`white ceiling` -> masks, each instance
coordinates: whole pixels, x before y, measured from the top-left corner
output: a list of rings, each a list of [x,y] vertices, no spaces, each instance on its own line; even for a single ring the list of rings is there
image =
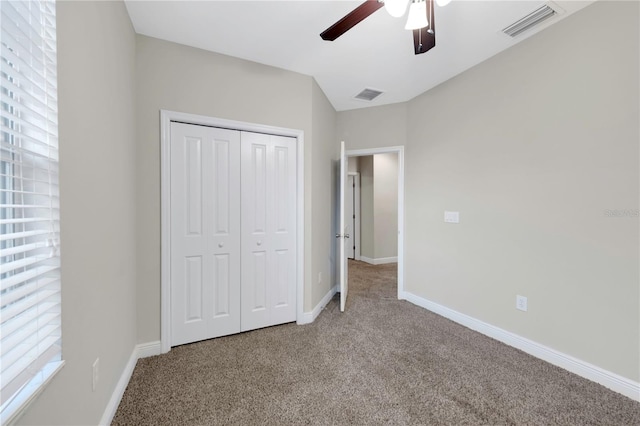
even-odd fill
[[[559,6],[564,12],[547,20],[537,27],[513,39],[503,34],[501,30],[545,3],[538,0],[497,1],[477,0],[467,1],[455,0],[445,7],[435,7],[436,47],[424,54],[414,55],[411,31],[403,30],[405,18],[393,18],[382,8],[333,42],[323,41],[319,34],[360,4],[364,0],[320,1],[301,0],[223,1],[181,1],[125,0],[136,33],[253,61],[313,76],[337,111],[406,101],[416,96],[566,17],[593,2],[572,0],[554,1],[553,7]],[[370,102],[353,99],[365,87],[381,90],[385,93]]]

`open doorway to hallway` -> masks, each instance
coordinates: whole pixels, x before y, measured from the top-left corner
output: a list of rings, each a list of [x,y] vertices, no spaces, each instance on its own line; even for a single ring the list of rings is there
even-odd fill
[[[340,310],[345,311],[347,306],[349,282],[349,263],[360,262],[373,266],[393,264],[396,269],[396,298],[404,300],[404,146],[398,146],[352,150],[346,150],[346,142],[341,142],[341,152],[337,170],[336,228],[335,260],[336,284],[337,290],[340,294]],[[349,191],[348,171],[360,178],[360,226],[353,219],[353,212],[349,213],[348,198]],[[384,196],[375,203],[376,169],[383,171],[394,170],[393,179],[378,186]],[[378,221],[387,232],[379,235],[377,239],[375,230],[376,216]],[[384,208],[383,215],[377,215],[376,209]],[[367,202],[367,191],[371,194],[371,203]],[[354,232],[355,228],[355,245],[350,237]],[[393,154],[390,156],[375,157],[380,154]],[[354,260],[360,248],[359,261]],[[367,226],[367,214],[372,218]],[[352,254],[353,260],[349,260],[349,250]],[[366,180],[370,175],[369,184]]]
[[[347,216],[349,220],[348,227],[351,239],[347,256],[351,259],[358,260],[374,265],[397,263],[398,259],[398,153],[391,152],[371,155],[349,157],[349,179],[347,199]]]
[[[398,213],[401,209],[399,205],[399,152],[383,152],[366,155],[350,155],[348,159],[348,190],[346,197],[345,215],[348,219],[348,233],[352,236],[347,251],[350,287],[355,296],[358,294],[367,298],[391,298],[396,299],[398,295],[398,242],[399,238]]]

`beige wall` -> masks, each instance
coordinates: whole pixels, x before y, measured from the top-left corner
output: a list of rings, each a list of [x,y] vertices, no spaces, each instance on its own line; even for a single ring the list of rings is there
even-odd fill
[[[410,292],[636,381],[640,380],[639,255],[639,217],[607,217],[606,210],[639,209],[639,11],[637,2],[598,2],[411,101],[408,106],[408,141],[406,151],[406,289]],[[444,210],[460,211],[460,225],[444,224]],[[515,310],[515,295],[528,296],[529,311],[525,313]]]
[[[374,183],[373,187],[374,203],[373,209],[374,219],[374,254],[375,259],[383,259],[397,257],[398,227],[398,155],[394,153],[388,153],[386,154],[377,154],[373,156],[374,175],[373,176]]]
[[[361,255],[371,259],[375,258],[375,229],[374,206],[374,163],[373,156],[363,156],[358,158],[361,176],[360,179],[360,227],[361,233],[360,237],[361,251]]]
[[[338,141],[343,140],[348,150],[364,149],[405,145],[407,140],[407,103],[400,103],[374,107],[338,112],[336,120],[336,135]]]
[[[329,286],[329,255],[326,231],[331,228],[331,205],[329,201],[331,180],[330,161],[335,158],[334,111],[311,77],[223,55],[143,36],[137,36],[137,152],[138,156],[137,185],[138,203],[137,207],[138,311],[138,342],[157,341],[160,337],[160,156],[159,111],[163,109],[281,127],[304,130],[305,154],[305,281],[304,310],[309,312],[320,301],[323,289]],[[319,271],[325,271],[327,276],[316,292],[317,277]],[[320,140],[314,144],[314,136]]]
[[[348,171],[349,173],[354,172],[359,172],[359,157],[350,157],[348,160]]]
[[[397,189],[398,181],[398,157],[396,153],[356,157],[349,160],[357,158],[361,175],[360,199],[361,203],[361,255],[372,260],[393,257],[397,257],[397,248],[398,232],[397,219],[398,193]]]
[[[61,214],[62,280],[62,337],[64,366],[17,423],[49,425],[97,424],[132,353],[136,341],[135,292],[135,181],[136,177],[134,96],[135,92],[135,36],[123,2],[58,2],[57,8]],[[92,364],[98,356],[100,360],[99,382],[96,391],[92,393]]]
[[[311,310],[328,293],[335,283],[335,267],[336,251],[335,226],[333,214],[336,208],[336,197],[333,191],[337,183],[337,175],[334,167],[337,156],[336,145],[335,127],[336,113],[323,92],[314,80],[312,84],[312,137],[313,141],[312,150],[312,173],[313,185],[312,194],[307,194],[311,199],[312,239],[312,279],[314,280],[310,294],[310,303],[306,304],[306,311]]]

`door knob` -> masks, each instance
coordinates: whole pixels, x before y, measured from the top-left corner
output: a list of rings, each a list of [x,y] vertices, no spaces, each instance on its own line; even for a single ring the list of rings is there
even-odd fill
[[[262,241],[258,241],[257,244],[259,246],[263,245],[262,244]]]
[[[219,244],[218,242],[218,247],[221,248],[225,245],[221,242]]]

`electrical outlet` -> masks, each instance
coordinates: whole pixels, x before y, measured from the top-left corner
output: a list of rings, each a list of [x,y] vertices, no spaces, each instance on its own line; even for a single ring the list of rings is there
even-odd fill
[[[318,284],[322,283],[322,272],[319,272],[318,275]]]
[[[98,381],[99,377],[99,358],[96,358],[96,359],[93,364],[92,385],[92,391],[96,391]]]
[[[516,309],[527,312],[527,297],[518,295],[516,297]]]

